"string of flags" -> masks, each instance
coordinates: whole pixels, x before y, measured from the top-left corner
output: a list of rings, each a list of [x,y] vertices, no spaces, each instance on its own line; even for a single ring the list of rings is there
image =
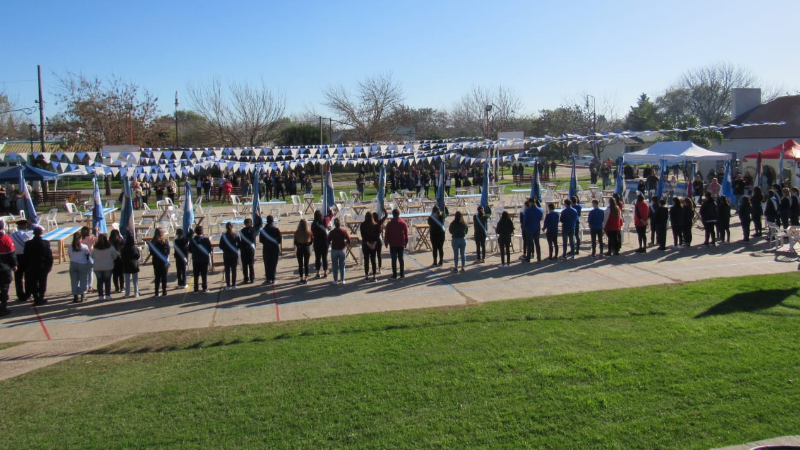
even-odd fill
[[[178,149],[144,148],[139,151],[117,153],[115,161],[108,152],[63,152],[15,154],[23,163],[30,156],[49,165],[56,171],[64,173],[79,170],[98,175],[125,176],[151,180],[190,177],[214,167],[222,171],[246,173],[291,170],[311,164],[329,164],[343,166],[394,164],[402,166],[423,163],[433,164],[443,159],[448,160],[455,159],[465,165],[514,161],[523,156],[535,155],[549,145],[557,144],[569,147],[596,143],[601,144],[660,133],[683,132],[706,130],[719,131],[727,129],[757,126],[782,126],[785,122],[750,123],[640,131],[599,132],[589,135],[568,134],[557,136],[531,137],[520,139],[501,139],[493,141],[481,138],[464,138],[422,141],[407,143],[384,143],[349,145],[327,145],[280,147],[192,148]],[[504,153],[495,157],[471,157],[462,153],[470,150],[492,149]],[[13,158],[14,154],[7,154],[6,159]]]

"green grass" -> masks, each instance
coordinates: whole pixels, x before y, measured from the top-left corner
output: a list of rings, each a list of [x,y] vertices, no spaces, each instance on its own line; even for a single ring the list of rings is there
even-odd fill
[[[4,343],[0,342],[0,350],[2,350],[16,346],[21,344],[21,342],[10,342]]]
[[[575,448],[702,449],[797,433],[800,422],[800,341],[800,275],[792,274],[703,281],[696,283],[497,302],[467,307],[409,311],[208,330],[180,331],[147,335],[1,383],[3,419],[0,423],[1,448],[288,448],[443,448]]]

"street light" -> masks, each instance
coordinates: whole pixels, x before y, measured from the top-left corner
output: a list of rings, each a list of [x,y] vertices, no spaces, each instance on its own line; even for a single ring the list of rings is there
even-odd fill
[[[586,95],[586,107],[588,110],[588,101],[590,97],[592,100],[593,115],[592,122],[592,134],[593,134],[591,143],[592,151],[592,155],[595,156],[595,143],[596,123],[596,98],[592,95]]]

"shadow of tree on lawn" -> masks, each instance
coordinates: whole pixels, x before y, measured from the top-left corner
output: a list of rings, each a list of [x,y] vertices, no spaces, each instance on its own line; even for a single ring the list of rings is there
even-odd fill
[[[705,311],[694,317],[697,318],[729,314],[739,312],[754,312],[769,309],[778,305],[791,296],[797,294],[799,289],[776,289],[739,293],[734,295],[711,307]]]

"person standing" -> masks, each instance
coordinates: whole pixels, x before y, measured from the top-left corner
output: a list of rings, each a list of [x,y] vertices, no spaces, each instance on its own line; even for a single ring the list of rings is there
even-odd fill
[[[692,232],[694,222],[695,214],[695,205],[691,197],[686,197],[683,201],[683,226],[684,244],[687,248],[691,246],[692,238],[693,237]]]
[[[134,297],[139,298],[139,287],[138,282],[140,253],[138,248],[135,246],[134,239],[129,235],[125,239],[120,256],[122,261],[125,280],[125,298],[131,297],[131,287],[133,287]]]
[[[365,217],[359,228],[361,234],[362,246],[362,250],[364,257],[364,264],[365,282],[369,282],[369,267],[371,262],[372,268],[372,282],[376,281],[376,274],[377,270],[376,255],[377,248],[381,245],[380,240],[380,231],[378,225],[376,224],[372,213],[368,212]]]
[[[576,210],[572,208],[572,202],[567,198],[564,202],[564,206],[560,215],[560,222],[562,225],[562,259],[567,260],[567,243],[569,242],[571,252],[570,253],[571,259],[574,259],[576,251],[575,240],[575,230],[578,219],[578,214]]]
[[[700,215],[705,231],[705,240],[703,244],[705,246],[709,246],[709,237],[711,240],[711,245],[716,245],[716,226],[718,214],[718,208],[716,203],[713,198],[713,194],[709,191],[706,195],[706,198],[700,208]]]
[[[752,209],[751,202],[749,197],[745,195],[741,199],[740,203],[739,212],[740,221],[743,233],[743,242],[749,242],[750,234],[751,219]]]
[[[592,250],[591,256],[602,258],[604,254],[603,234],[605,218],[604,212],[600,209],[598,200],[592,200],[592,209],[589,213],[587,218],[590,231],[590,234]],[[599,255],[596,251],[597,245],[599,242]]]
[[[431,243],[433,258],[433,266],[443,266],[443,248],[446,237],[444,221],[446,219],[437,205],[432,208],[431,215],[428,217],[427,222],[429,226],[429,234]]]
[[[226,222],[226,232],[220,235],[220,248],[223,253],[224,276],[226,285],[225,290],[236,290],[237,268],[239,257],[239,250],[241,246],[241,238],[235,234],[233,230],[233,224],[230,222]]]
[[[476,263],[483,263],[485,258],[486,250],[486,244],[488,224],[488,217],[485,212],[483,206],[478,206],[477,213],[473,216],[474,232],[474,239],[476,243]]]
[[[392,219],[386,224],[386,240],[385,244],[390,250],[392,264],[393,280],[398,278],[397,266],[399,261],[399,275],[400,279],[404,279],[404,259],[403,255],[404,249],[408,242],[408,227],[405,221],[400,218],[400,211],[396,208],[392,210]]]
[[[120,231],[117,229],[112,229],[109,235],[109,241],[111,245],[117,252],[118,256],[114,261],[114,267],[112,273],[112,278],[114,286],[114,292],[119,293],[124,287],[124,280],[122,268],[122,262],[120,256],[122,247],[124,243]]]
[[[114,262],[119,256],[116,250],[111,244],[106,234],[101,233],[98,237],[97,242],[91,252],[94,263],[94,269],[98,285],[98,300],[111,300],[111,282],[114,266]]]
[[[746,184],[741,173],[736,175],[736,176],[732,183],[733,197],[732,199],[734,208],[736,213],[739,214],[739,207],[741,200],[742,196],[745,195]]]
[[[281,253],[282,235],[280,231],[274,224],[274,217],[268,214],[265,228],[260,229],[259,240],[262,245],[262,253],[265,269],[265,280],[264,284],[271,285],[275,284],[277,265]]]
[[[11,313],[7,306],[9,297],[8,294],[12,278],[12,272],[18,270],[18,266],[15,251],[14,244],[10,237],[5,232],[5,223],[0,219],[0,317],[6,316]],[[73,243],[76,241],[73,238]]]
[[[525,244],[524,249],[524,261],[531,262],[535,250],[537,264],[541,262],[541,258],[540,237],[542,220],[544,215],[544,211],[537,203],[537,199],[531,199],[525,203],[529,206],[522,212],[522,226],[524,233]],[[552,249],[550,255],[552,258]]]
[[[717,224],[716,223],[717,231],[717,237],[720,244],[730,243],[730,232],[731,206],[725,196],[720,196],[718,201]]]
[[[381,237],[384,233],[384,224],[388,218],[388,214],[385,208],[381,205],[383,212],[383,217],[379,219],[377,212],[373,212],[373,219],[378,227],[378,231]],[[382,248],[383,240],[380,245],[376,248],[376,258],[378,270],[378,274],[382,274]]]
[[[194,294],[199,294],[200,282],[202,282],[202,292],[207,293],[207,278],[208,268],[210,261],[210,256],[212,249],[211,243],[207,236],[203,236],[203,227],[199,225],[195,227],[194,235],[189,241],[189,250],[192,256],[194,284]]]
[[[298,264],[300,279],[300,284],[307,284],[308,276],[308,270],[310,255],[310,247],[314,241],[314,236],[306,219],[301,219],[294,235],[294,245],[296,249],[296,256]]]
[[[334,227],[328,235],[328,243],[331,248],[331,254],[333,274],[333,284],[345,284],[346,252],[347,248],[350,244],[350,237],[348,232],[341,227],[340,221],[337,217],[334,221]]]
[[[10,236],[15,248],[14,252],[17,259],[17,269],[14,273],[14,278],[17,301],[21,302],[25,302],[30,299],[31,293],[25,284],[24,279],[27,268],[24,256],[24,251],[26,243],[33,237],[31,232],[28,229],[28,223],[26,219],[17,221],[17,231],[11,234]]]
[[[148,244],[151,253],[154,276],[154,286],[155,288],[154,297],[158,297],[159,289],[161,285],[162,292],[162,296],[167,297],[166,287],[167,283],[168,266],[170,265],[169,259],[170,247],[168,241],[160,228],[156,228],[154,234],[153,239]]]
[[[316,278],[320,278],[320,269],[322,268],[324,272],[322,278],[327,278],[328,274],[328,227],[327,223],[323,217],[321,210],[315,210],[314,217],[311,227],[311,231],[314,239],[313,246],[315,257]]]
[[[175,237],[173,244],[175,251],[175,257],[177,281],[179,289],[184,289],[187,284],[188,249],[188,240],[182,229],[179,228],[175,230]]]
[[[500,267],[510,267],[510,253],[511,241],[514,231],[514,223],[507,211],[503,211],[495,229],[497,236],[497,241],[501,256],[501,263]]]
[[[255,283],[254,266],[256,247],[256,239],[258,231],[261,227],[261,216],[257,212],[255,227],[251,218],[244,219],[244,226],[239,232],[241,240],[240,247],[240,251],[243,273],[243,284]]]
[[[658,206],[653,214],[654,218],[653,224],[656,229],[656,239],[658,246],[658,250],[665,251],[666,249],[667,231],[667,227],[669,220],[669,211],[666,205],[666,200],[662,199],[658,201]]]
[[[621,231],[623,224],[620,209],[616,200],[612,198],[609,202],[604,219],[605,220],[604,227],[608,241],[608,249],[607,256],[618,255],[621,248]]]
[[[78,303],[84,301],[87,290],[87,283],[89,279],[87,272],[91,270],[91,266],[89,263],[91,256],[90,251],[87,245],[82,243],[80,232],[73,234],[73,239],[67,253],[70,260],[70,266],[69,270],[73,297],[73,303]]]
[[[53,266],[53,256],[49,241],[42,239],[43,229],[37,226],[33,231],[33,238],[26,243],[25,247],[24,256],[27,262],[27,266],[25,282],[28,292],[33,298],[34,306],[40,306],[47,303],[45,297],[47,285],[47,277]]]
[[[97,240],[97,237],[92,235],[89,226],[85,226],[80,229],[81,239],[81,243],[86,245],[90,251],[90,253]],[[88,261],[89,266],[88,270],[86,286],[88,287],[88,292],[93,292],[93,280],[94,276],[93,271],[93,266],[94,262],[91,256]]]
[[[559,214],[555,212],[555,204],[550,202],[547,206],[548,208],[548,212],[544,219],[544,225],[542,230],[546,235],[546,239],[548,244],[549,254],[548,260],[557,260],[559,251],[558,240]],[[537,245],[538,237],[529,244],[528,251],[529,255],[532,251],[530,245]]]
[[[451,243],[454,253],[454,267],[451,271],[457,274],[458,270],[459,256],[461,263],[461,272],[465,272],[466,255],[465,257],[466,245],[466,237],[468,233],[468,226],[460,210],[455,212],[454,219],[449,226],[449,230],[451,237]]]
[[[674,247],[678,248],[683,245],[684,241],[683,236],[683,228],[684,220],[683,215],[684,211],[679,197],[673,197],[673,205],[669,211],[669,218],[673,236]]]
[[[764,199],[761,187],[757,186],[753,190],[753,194],[751,198],[751,215],[754,233],[753,236],[761,237],[763,234],[762,216],[764,215],[763,203]]]
[[[636,252],[645,254],[647,245],[647,228],[650,210],[650,208],[646,202],[643,195],[639,194],[637,197],[637,201],[634,207],[634,223],[637,234],[639,247]]]

